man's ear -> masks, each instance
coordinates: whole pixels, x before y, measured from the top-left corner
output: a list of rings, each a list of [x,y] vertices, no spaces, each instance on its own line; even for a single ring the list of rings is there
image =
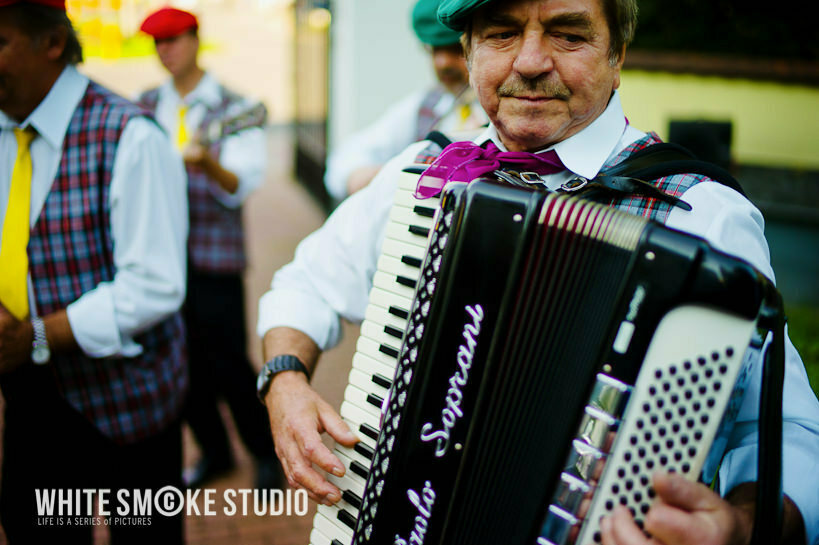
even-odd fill
[[[616,72],[613,85],[613,90],[619,89],[620,84],[620,76],[622,68],[624,63],[626,51],[626,46],[624,45],[621,50],[616,60],[612,65]]]
[[[48,31],[44,38],[44,45],[47,57],[50,61],[58,61],[62,56],[65,50],[68,38],[68,29],[61,26],[58,26]]]

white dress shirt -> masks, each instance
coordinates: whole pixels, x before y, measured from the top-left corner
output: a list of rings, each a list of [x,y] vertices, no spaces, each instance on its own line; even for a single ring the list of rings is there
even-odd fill
[[[410,94],[392,106],[372,124],[346,138],[342,144],[329,155],[324,179],[327,190],[334,199],[341,200],[347,196],[347,181],[352,172],[358,168],[383,164],[403,150],[417,139],[418,113],[430,89]],[[456,105],[456,96],[445,91],[433,108],[436,117],[440,118],[434,128],[445,133],[479,127],[488,123],[488,119],[476,98],[470,102],[470,117],[464,121],[460,119],[460,112]]]
[[[416,154],[427,145],[422,142],[413,145],[388,163],[368,186],[342,203],[321,228],[306,238],[297,248],[294,260],[274,274],[271,289],[260,300],[257,332],[262,337],[271,327],[286,326],[304,331],[324,350],[337,343],[340,333],[340,318],[359,323],[363,318],[400,170],[413,162]],[[786,341],[786,376],[784,390],[784,439],[783,480],[784,490],[800,509],[808,531],[809,543],[819,543],[819,489],[814,478],[804,477],[819,475],[819,404],[809,385],[803,364],[791,341]],[[715,248],[744,259],[773,280],[762,215],[749,201],[733,190],[715,182],[701,182],[680,196],[693,207],[690,212],[677,207],[670,212],[666,225],[704,238]],[[554,149],[569,171],[548,176],[547,183],[553,189],[577,174],[592,179],[603,165],[645,134],[627,124],[616,92],[604,113],[583,131],[548,149]],[[761,376],[756,375],[749,387],[724,459],[720,471],[720,486],[723,494],[742,482],[756,480],[756,425]],[[504,151],[494,127],[490,126],[475,142],[480,144],[490,138]]]
[[[73,334],[82,350],[90,357],[133,356],[141,354],[142,348],[133,338],[179,309],[185,294],[188,218],[184,168],[178,155],[172,153],[167,137],[155,123],[144,118],[134,118],[125,125],[117,148],[110,187],[111,233],[114,244],[114,264],[116,271],[112,281],[101,283],[68,306],[67,313]],[[36,128],[37,136],[31,144],[32,176],[30,219],[31,227],[35,225],[57,173],[62,154],[63,142],[73,113],[85,93],[89,80],[70,65],[61,74],[46,97],[20,126]],[[12,170],[17,148],[13,132],[16,122],[0,111],[0,226],[5,218]],[[30,312],[37,314],[36,305],[29,278]]]
[[[226,207],[238,208],[252,192],[262,184],[267,166],[267,143],[265,129],[258,127],[250,127],[223,139],[218,160],[224,169],[236,175],[239,181],[236,193],[230,194],[215,183],[210,185],[213,196]],[[177,142],[179,107],[183,102],[188,108],[185,117],[185,125],[188,136],[193,137],[205,117],[209,108],[217,107],[222,100],[220,85],[207,71],[194,89],[183,98],[180,97],[171,80],[166,81],[159,89],[157,108],[155,114],[156,119],[171,137],[172,142]],[[231,117],[255,105],[255,101],[246,99],[229,107],[224,117]]]

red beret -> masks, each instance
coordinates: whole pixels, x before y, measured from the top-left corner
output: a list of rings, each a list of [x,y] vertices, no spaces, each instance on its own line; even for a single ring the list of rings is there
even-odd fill
[[[0,7],[8,6],[20,3],[30,3],[43,5],[47,6],[64,11],[66,10],[65,0],[0,0]]]
[[[192,29],[194,30],[198,28],[198,23],[196,17],[192,14],[188,12],[174,8],[167,7],[162,8],[148,16],[139,29],[157,39],[163,39],[172,38]]]

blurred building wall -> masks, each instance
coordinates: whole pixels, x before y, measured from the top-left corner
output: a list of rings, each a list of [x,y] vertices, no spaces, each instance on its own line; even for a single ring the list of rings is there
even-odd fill
[[[416,0],[337,0],[332,3],[332,18],[330,50],[329,137],[329,149],[353,132],[373,121],[393,103],[413,91],[424,88],[434,81],[434,73],[428,56],[411,28],[411,12]]]
[[[695,120],[730,121],[733,126],[732,153],[737,163],[771,167],[782,167],[804,169],[819,169],[819,154],[816,147],[819,140],[819,87],[744,79],[732,79],[708,76],[627,70],[622,75],[621,94],[624,110],[631,123],[639,129],[654,131],[667,139],[670,120]]]

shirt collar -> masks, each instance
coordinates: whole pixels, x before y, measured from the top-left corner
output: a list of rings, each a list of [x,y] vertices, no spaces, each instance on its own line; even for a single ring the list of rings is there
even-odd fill
[[[619,97],[619,93],[615,90],[606,109],[588,126],[575,135],[554,145],[539,151],[538,153],[553,149],[569,171],[588,179],[595,177],[602,168],[608,158],[617,146],[627,126]],[[495,127],[491,124],[474,142],[478,144],[491,140],[503,151],[508,151],[500,140]]]
[[[182,99],[178,94],[173,84],[173,79],[167,80],[160,88],[160,93],[166,98],[170,98],[175,102],[183,102],[189,106],[198,103],[202,103],[210,108],[217,107],[221,100],[221,95],[218,82],[206,71],[195,88]]]
[[[49,143],[53,149],[60,150],[73,114],[84,94],[89,82],[87,77],[79,73],[73,65],[68,65],[63,71],[52,86],[48,94],[28,117],[19,126],[23,128],[31,126],[36,130],[39,136]],[[0,111],[0,123],[4,128],[17,126],[15,122]]]

